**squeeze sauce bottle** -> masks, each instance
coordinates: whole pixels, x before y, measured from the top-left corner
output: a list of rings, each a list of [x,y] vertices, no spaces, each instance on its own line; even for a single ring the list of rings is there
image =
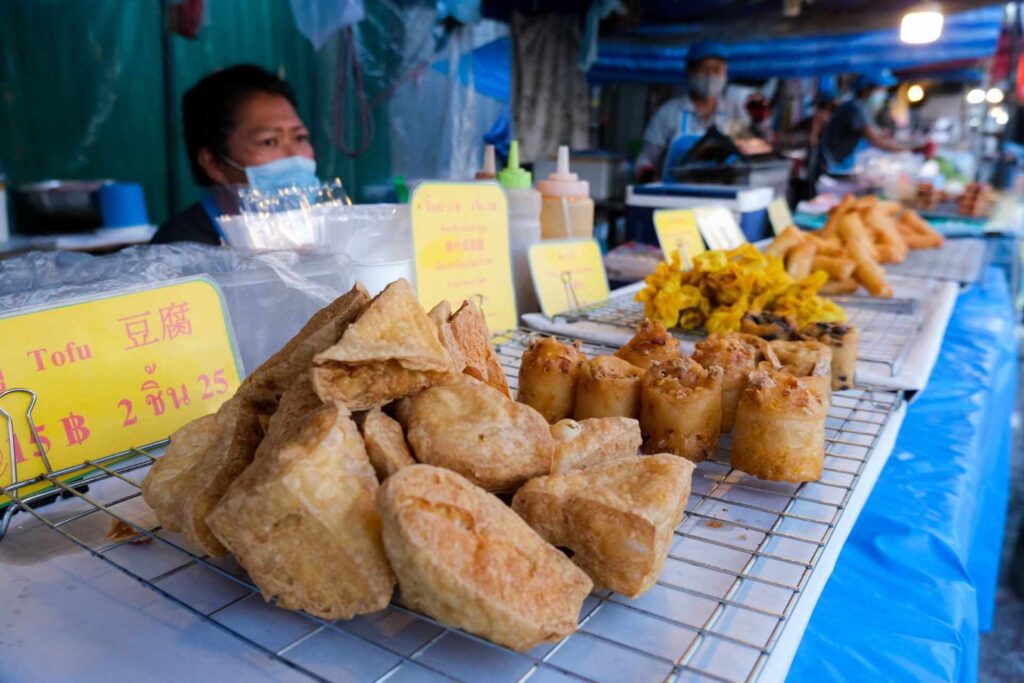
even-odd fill
[[[559,146],[556,173],[550,174],[547,180],[537,181],[537,188],[542,196],[541,223],[543,239],[579,237],[592,237],[594,225],[594,203],[589,194],[589,182],[579,180],[578,175],[569,171],[569,147]]]
[[[518,141],[513,140],[510,145],[508,166],[497,174],[498,183],[504,188],[508,199],[509,215],[509,235],[516,303],[519,315],[539,311],[539,305],[534,291],[528,258],[529,246],[541,240],[541,194],[532,188],[532,174],[520,167]]]
[[[496,176],[495,146],[491,145],[486,145],[484,149],[484,160],[482,168],[475,175],[475,180],[494,180]]]

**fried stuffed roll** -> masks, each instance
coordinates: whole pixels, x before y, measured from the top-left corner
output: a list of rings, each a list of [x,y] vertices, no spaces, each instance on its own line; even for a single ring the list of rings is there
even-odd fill
[[[534,408],[551,423],[573,416],[576,396],[576,388],[581,366],[586,360],[579,347],[579,342],[570,345],[562,343],[553,338],[547,337],[531,342],[522,359],[519,374],[518,400]]]
[[[771,349],[775,352],[782,369],[792,375],[799,378],[806,378],[819,387],[823,395],[829,403],[831,398],[832,379],[831,375],[832,357],[832,349],[827,345],[814,341],[784,341],[779,340],[770,342]]]
[[[723,369],[724,373],[722,383],[722,416],[721,433],[729,433],[733,425],[736,407],[741,393],[746,387],[749,374],[756,369],[759,363],[767,361],[777,365],[778,361],[768,342],[753,335],[739,333],[711,334],[705,339],[697,343],[692,358],[705,368],[717,366]]]
[[[644,370],[620,358],[613,356],[597,356],[581,364],[577,385],[574,416],[576,420],[607,417],[623,417],[638,418],[640,405],[640,385]]]
[[[859,349],[860,333],[856,327],[837,323],[816,323],[801,330],[800,337],[805,340],[822,342],[832,349],[831,374],[832,390],[850,389],[855,385],[857,356]]]
[[[717,447],[722,415],[722,388],[723,370],[717,366],[706,369],[689,357],[679,357],[653,366],[646,372],[642,381],[640,422],[645,453],[674,453],[697,463],[713,455]]]
[[[763,479],[794,482],[815,481],[822,475],[825,446],[825,426],[828,402],[819,385],[810,378],[794,376],[784,371],[776,371],[764,366],[751,374],[749,385],[744,391],[737,407],[730,461],[734,468]]]
[[[646,370],[653,364],[681,356],[679,340],[672,336],[660,322],[645,319],[640,324],[634,337],[614,355],[642,369]]]

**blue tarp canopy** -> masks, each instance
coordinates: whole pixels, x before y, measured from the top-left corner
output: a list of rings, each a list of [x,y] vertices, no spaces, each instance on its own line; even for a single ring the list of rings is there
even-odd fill
[[[1003,15],[1003,6],[995,5],[947,16],[941,39],[929,45],[908,45],[900,42],[898,27],[868,32],[764,39],[730,44],[730,76],[744,78],[809,77],[887,68],[895,70],[942,62],[989,57],[995,53]],[[600,44],[598,60],[589,72],[590,81],[597,83],[618,82],[653,82],[676,83],[682,79],[688,46],[711,27],[691,24],[639,27],[620,37],[603,39]]]

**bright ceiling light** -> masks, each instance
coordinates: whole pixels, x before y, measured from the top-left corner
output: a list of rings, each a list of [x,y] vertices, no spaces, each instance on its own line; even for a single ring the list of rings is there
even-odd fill
[[[1009,120],[1009,116],[1007,111],[1000,106],[998,107],[994,107],[991,112],[991,115],[995,121],[999,125],[1006,125]]]
[[[979,88],[974,88],[967,93],[966,98],[967,102],[971,104],[980,104],[984,102],[986,97],[986,92]]]
[[[1002,90],[993,87],[988,90],[984,98],[991,104],[998,104],[1002,102],[1004,98],[1004,94]]]
[[[925,44],[935,42],[941,36],[944,20],[941,10],[938,5],[929,4],[916,7],[903,16],[900,28],[900,38],[902,42],[910,44]]]
[[[921,102],[924,98],[925,92],[922,86],[918,84],[912,84],[907,91],[907,97],[910,103],[916,103]]]

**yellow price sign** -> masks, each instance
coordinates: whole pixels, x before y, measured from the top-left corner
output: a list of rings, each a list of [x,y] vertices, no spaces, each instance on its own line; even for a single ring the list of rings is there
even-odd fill
[[[144,290],[115,293],[0,317],[0,409],[9,416],[13,434],[13,465],[7,422],[0,413],[0,487],[12,484],[15,468],[18,482],[46,472],[40,445],[54,470],[162,440],[188,421],[215,411],[239,386],[241,372],[221,292],[209,278],[197,277]],[[32,431],[28,417],[31,396],[22,390],[29,390],[37,396],[31,415]]]
[[[787,227],[794,224],[792,215],[789,208],[788,204],[784,198],[780,197],[773,200],[769,205],[767,211],[769,220],[774,234],[777,235]]]
[[[605,301],[609,295],[609,286],[599,245],[595,239],[549,240],[530,246],[528,257],[534,286],[544,315],[550,317],[591,304]]]
[[[671,261],[671,254],[675,251],[680,251],[681,261],[684,268],[688,270],[692,265],[691,259],[705,251],[705,245],[698,228],[694,212],[688,209],[661,209],[655,211],[653,217],[656,234],[666,262]]]
[[[518,326],[510,258],[507,200],[503,190],[495,183],[468,183],[428,182],[420,185],[413,194],[411,201],[411,215],[415,255],[415,267],[419,301],[429,309],[443,299],[456,305],[471,298],[481,306],[492,332],[511,329]]]
[[[700,207],[693,209],[700,232],[708,246],[715,250],[729,250],[739,247],[747,241],[730,210],[723,206],[713,206],[711,207]]]

